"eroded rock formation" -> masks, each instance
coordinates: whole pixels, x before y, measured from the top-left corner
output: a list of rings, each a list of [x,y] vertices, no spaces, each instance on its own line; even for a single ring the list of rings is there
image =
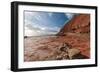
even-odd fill
[[[60,31],[58,34],[59,35],[66,35],[67,33],[67,32],[80,33],[86,33],[90,32],[90,15],[88,14],[80,14],[75,16],[74,16],[72,20],[71,20],[67,23],[65,25]]]

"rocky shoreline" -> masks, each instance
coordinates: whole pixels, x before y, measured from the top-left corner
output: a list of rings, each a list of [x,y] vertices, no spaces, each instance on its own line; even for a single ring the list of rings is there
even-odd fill
[[[71,34],[67,34],[67,36],[52,37],[50,38],[51,37],[47,38],[48,37],[44,38],[46,37],[42,38],[40,36],[40,39],[37,39],[35,42],[35,40],[31,38],[32,39],[28,38],[30,39],[27,38],[25,41],[25,51],[24,55],[25,57],[25,61],[37,61],[52,60],[58,60],[69,59],[67,60],[74,59],[88,59],[90,55],[89,50],[90,52],[89,45],[89,39],[88,41],[87,37],[89,38],[88,34],[83,34],[79,35],[81,34],[77,35],[79,34],[75,35],[74,33],[69,33]],[[87,54],[85,53],[88,52]],[[65,46],[66,45],[68,46]]]

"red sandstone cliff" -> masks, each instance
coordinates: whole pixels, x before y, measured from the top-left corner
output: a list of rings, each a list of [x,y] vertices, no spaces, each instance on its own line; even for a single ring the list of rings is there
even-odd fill
[[[65,41],[74,47],[76,47],[80,49],[82,54],[88,57],[90,57],[90,15],[88,14],[80,14],[75,16],[74,17],[74,18],[69,21],[69,22],[64,25],[64,26],[57,35],[63,36],[67,37],[63,40],[67,40]],[[70,35],[69,37],[69,33],[76,34],[74,35]]]
[[[80,14],[75,16],[74,17],[74,18],[67,23],[65,25],[60,31],[58,34],[59,35],[64,35],[68,32],[82,33],[86,33],[90,31],[90,15],[88,14]]]

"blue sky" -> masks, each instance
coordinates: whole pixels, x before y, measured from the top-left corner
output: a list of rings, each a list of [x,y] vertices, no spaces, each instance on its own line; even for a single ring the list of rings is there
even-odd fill
[[[44,35],[55,34],[59,32],[62,27],[63,27],[65,22],[67,22],[72,18],[74,14],[68,13],[62,13],[48,12],[40,12],[28,11],[24,11],[24,16],[25,30],[25,35],[28,36],[37,36]]]

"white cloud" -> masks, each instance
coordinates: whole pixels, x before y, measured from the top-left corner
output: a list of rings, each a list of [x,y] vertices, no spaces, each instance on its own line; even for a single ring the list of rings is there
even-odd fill
[[[55,27],[55,28],[42,27],[41,28],[37,27],[34,27],[30,25],[26,26],[25,27],[25,36],[38,36],[45,35],[56,34],[57,33],[56,29],[59,29]]]
[[[41,30],[46,30],[46,28],[45,27],[41,27]]]
[[[37,35],[37,32],[32,30],[27,27],[25,27],[25,36],[30,36]]]
[[[44,23],[38,23],[34,20],[34,21],[30,19],[34,19],[35,17],[36,20],[41,21],[43,19],[39,13],[37,12],[27,12],[26,10],[25,15],[25,36],[36,36],[45,35],[56,34],[59,30],[61,28],[55,27],[49,27],[45,25],[42,25]],[[48,13],[49,16],[52,16],[53,13]],[[41,24],[41,26],[39,25]]]
[[[42,18],[39,12],[34,12],[28,11],[30,12],[26,11],[25,14],[25,20],[29,20],[32,21],[34,20],[37,21],[35,20],[40,21],[42,20]]]
[[[75,15],[71,13],[67,13],[65,14],[68,19],[70,19]]]
[[[32,22],[26,19],[24,21],[25,25],[32,24]]]
[[[47,14],[51,17],[53,14],[54,13],[50,12]]]

